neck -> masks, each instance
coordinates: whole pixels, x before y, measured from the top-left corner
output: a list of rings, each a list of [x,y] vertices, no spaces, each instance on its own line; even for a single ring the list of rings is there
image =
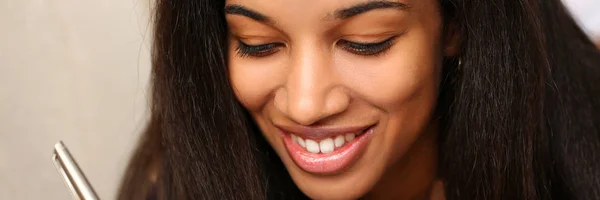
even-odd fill
[[[364,199],[386,199],[413,200],[430,199],[435,196],[436,197],[441,195],[435,193],[439,193],[439,183],[436,183],[438,162],[438,145],[437,140],[438,130],[437,123],[432,123],[410,148],[404,156],[397,162],[389,168],[382,178]]]

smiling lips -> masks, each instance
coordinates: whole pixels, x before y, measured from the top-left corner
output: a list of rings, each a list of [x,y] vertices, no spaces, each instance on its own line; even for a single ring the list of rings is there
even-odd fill
[[[356,136],[363,132],[348,133],[336,136],[333,138],[327,138],[320,141],[317,141],[309,139],[304,139],[294,134],[290,134],[292,141],[297,144],[304,148],[311,153],[324,153],[322,154],[332,153],[336,149],[343,147],[346,142],[350,142],[354,140]]]
[[[358,159],[365,148],[369,137],[373,134],[373,126],[363,126],[365,127],[344,128],[338,129],[306,128],[302,127],[282,128],[283,140],[288,153],[299,167],[308,172],[319,174],[331,174],[340,172],[352,164]]]

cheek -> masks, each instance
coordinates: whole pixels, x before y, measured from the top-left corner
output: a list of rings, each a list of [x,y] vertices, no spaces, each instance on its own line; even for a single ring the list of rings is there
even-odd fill
[[[229,69],[229,79],[235,93],[236,97],[245,108],[251,111],[256,111],[269,102],[272,93],[285,78],[282,66],[283,62],[280,58],[275,57],[271,58],[257,60],[248,58],[241,58],[231,52],[228,65]]]
[[[338,59],[341,66],[345,66],[345,80],[352,91],[356,92],[360,97],[365,99],[381,109],[389,111],[401,109],[409,103],[425,96],[436,96],[438,84],[439,76],[441,72],[441,62],[442,58],[438,43],[428,37],[422,36],[416,31],[411,35],[407,35],[403,38],[398,40],[394,47],[380,57],[367,59],[348,55],[344,55]]]

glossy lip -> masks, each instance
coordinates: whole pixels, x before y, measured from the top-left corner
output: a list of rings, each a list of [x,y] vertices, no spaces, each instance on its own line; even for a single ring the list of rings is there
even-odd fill
[[[317,127],[295,126],[288,126],[274,125],[285,133],[290,133],[300,137],[304,139],[310,139],[318,141],[328,138],[330,138],[348,133],[352,133],[363,132],[368,128],[369,128],[375,125],[372,125],[339,127]]]
[[[359,159],[368,143],[369,139],[374,133],[375,125],[367,128],[364,132],[356,136],[356,138],[342,147],[330,153],[324,154],[320,153],[316,154],[308,152],[306,149],[293,142],[290,135],[282,131],[284,145],[288,153],[295,163],[302,169],[310,173],[325,175],[340,173]]]

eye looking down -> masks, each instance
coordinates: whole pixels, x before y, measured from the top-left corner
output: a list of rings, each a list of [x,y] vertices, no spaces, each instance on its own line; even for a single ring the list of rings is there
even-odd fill
[[[437,102],[443,58],[457,56],[456,37],[443,32],[443,22],[438,2],[434,0],[369,1],[365,0],[305,1],[283,0],[265,1],[245,0],[227,0],[225,11],[230,34],[228,63],[230,80],[238,100],[249,112],[266,139],[281,159],[295,183],[305,194],[314,199],[347,199],[363,197],[382,198],[416,198],[427,195],[436,177],[437,155],[435,109]]]

